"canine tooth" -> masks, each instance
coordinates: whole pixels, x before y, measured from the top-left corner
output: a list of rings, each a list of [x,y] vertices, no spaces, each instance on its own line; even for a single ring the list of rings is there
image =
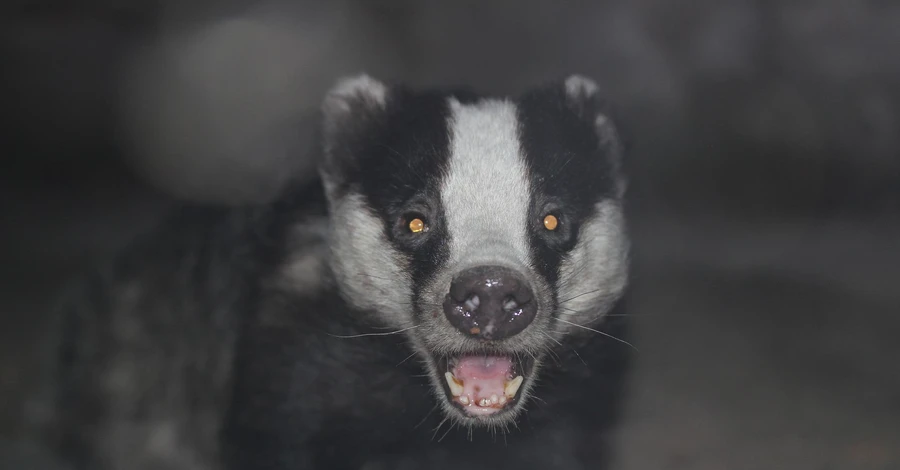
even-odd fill
[[[445,373],[445,378],[451,391],[452,395],[457,397],[463,394],[464,389],[462,385],[458,383],[450,371]]]
[[[496,394],[492,394],[490,398],[491,403],[493,404],[497,404],[498,402],[498,398]]]
[[[509,398],[513,398],[517,392],[522,383],[524,379],[521,375],[515,378],[506,384],[504,391],[504,394]]]
[[[467,405],[469,404],[469,400],[468,396],[464,395],[463,395],[459,397],[460,404]]]

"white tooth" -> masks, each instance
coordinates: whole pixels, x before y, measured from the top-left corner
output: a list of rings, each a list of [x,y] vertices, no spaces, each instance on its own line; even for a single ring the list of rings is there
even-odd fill
[[[490,398],[491,403],[493,404],[497,404],[498,402],[498,398],[496,394],[493,394]]]
[[[461,395],[464,390],[463,386],[458,383],[450,371],[445,373],[445,378],[447,382],[451,392],[453,396],[457,397]]]
[[[505,388],[504,393],[508,398],[513,398],[517,392],[522,383],[524,379],[522,376],[518,376],[506,384]]]
[[[499,404],[503,405],[504,404],[507,402],[507,397],[504,395],[503,395],[499,397]]]
[[[468,396],[464,395],[462,396],[460,396],[459,399],[460,403],[464,405],[468,405],[469,404],[469,400]]]

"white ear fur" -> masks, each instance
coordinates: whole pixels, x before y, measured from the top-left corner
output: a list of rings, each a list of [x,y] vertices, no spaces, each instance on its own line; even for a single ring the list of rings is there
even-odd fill
[[[322,118],[322,129],[326,154],[330,154],[331,150],[346,136],[358,131],[376,112],[385,108],[388,96],[388,87],[380,81],[366,74],[361,74],[356,76],[340,78],[326,94],[321,106]]]
[[[319,173],[323,180],[327,194],[332,194],[339,185],[341,162],[345,162],[353,157],[341,149],[350,137],[364,130],[376,117],[377,113],[385,108],[388,99],[389,89],[384,83],[366,74],[360,74],[355,76],[340,78],[326,94],[321,105],[322,129],[322,149],[324,153],[324,159],[321,163]]]
[[[384,108],[387,99],[388,87],[380,81],[366,74],[362,74],[352,77],[346,77],[339,79],[327,93],[322,105],[326,128],[333,130],[333,126],[338,126],[342,120],[355,112]]]
[[[599,90],[599,87],[595,81],[585,76],[577,74],[572,74],[564,82],[567,97],[574,101],[580,101],[594,97]]]
[[[581,112],[586,114],[591,113],[586,117],[592,120],[601,146],[607,147],[611,153],[610,157],[615,159],[614,163],[617,171],[621,171],[623,147],[622,137],[613,116],[609,115],[609,110],[603,102],[598,84],[592,79],[580,74],[572,74],[564,80],[565,94],[571,105],[575,106]],[[619,186],[616,190],[620,197],[625,193],[627,184],[625,174],[620,174]]]

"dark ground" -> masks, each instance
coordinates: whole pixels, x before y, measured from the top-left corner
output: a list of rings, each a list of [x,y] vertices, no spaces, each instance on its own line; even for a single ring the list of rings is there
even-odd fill
[[[559,8],[550,16],[538,2],[521,2],[514,11],[495,1],[474,16],[463,4],[371,2],[367,8],[344,2],[351,19],[337,40],[309,44],[306,37],[281,50],[261,34],[225,36],[247,47],[201,67],[197,58],[180,66],[197,68],[180,81],[157,80],[132,90],[136,96],[179,96],[168,109],[152,99],[123,113],[143,125],[124,128],[113,109],[113,64],[131,54],[124,39],[145,34],[149,6],[110,8],[101,2],[85,3],[85,10],[31,9],[2,30],[7,117],[14,117],[1,178],[0,247],[0,468],[16,468],[11,456],[29,454],[21,428],[26,417],[41,410],[27,405],[40,375],[47,308],[64,279],[153,223],[170,197],[146,186],[119,163],[125,154],[145,178],[172,194],[195,198],[263,197],[295,139],[263,132],[293,105],[308,111],[333,75],[362,67],[422,84],[466,81],[490,90],[516,89],[535,79],[573,70],[595,75],[621,99],[635,124],[638,146],[632,161],[631,217],[634,235],[638,363],[625,423],[619,435],[620,469],[702,469],[900,470],[900,196],[900,61],[889,45],[900,43],[900,8],[886,2],[809,2],[805,7],[733,0],[684,7],[682,2],[646,0],[639,2],[598,2],[599,7]],[[231,81],[231,92],[208,80],[226,64],[234,70],[254,56],[254,46],[268,52],[258,64],[283,64]],[[273,77],[294,77],[306,86],[301,94]],[[156,78],[171,76],[176,65],[151,66]],[[475,34],[455,31],[462,18],[472,23]],[[282,61],[291,55],[304,57],[295,71]],[[327,9],[316,9],[320,21],[335,21]],[[311,54],[320,47],[341,60]],[[299,28],[302,34],[324,35],[319,29]],[[18,468],[39,468],[32,459]]]

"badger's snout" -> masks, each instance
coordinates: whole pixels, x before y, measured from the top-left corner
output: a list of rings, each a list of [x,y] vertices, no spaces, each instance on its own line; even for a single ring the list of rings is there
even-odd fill
[[[514,270],[498,266],[479,266],[462,271],[453,279],[443,304],[445,314],[451,324],[466,335],[483,340],[501,340],[515,335],[523,331],[535,317],[537,309],[532,290],[527,281]]]

